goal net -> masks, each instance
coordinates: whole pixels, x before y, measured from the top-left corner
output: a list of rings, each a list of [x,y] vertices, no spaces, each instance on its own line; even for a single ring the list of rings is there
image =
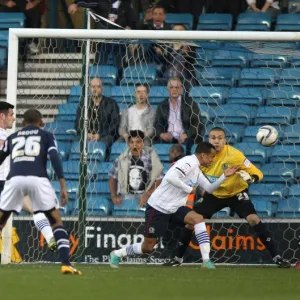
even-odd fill
[[[197,132],[192,138],[196,143],[202,138],[206,140],[210,129],[215,126],[225,128],[228,143],[243,151],[248,159],[263,171],[264,179],[259,183],[250,185],[249,194],[259,215],[268,226],[284,257],[294,262],[299,258],[297,254],[300,223],[299,202],[300,195],[298,163],[300,156],[299,136],[300,98],[300,59],[297,35],[287,33],[197,32],[185,31],[177,27],[178,31],[161,32],[121,30],[10,30],[7,90],[7,100],[16,105],[16,127],[21,128],[23,112],[29,108],[39,109],[43,115],[46,129],[54,133],[57,139],[69,192],[69,204],[61,210],[65,225],[70,235],[72,260],[90,263],[108,263],[111,250],[143,240],[145,206],[139,207],[139,187],[146,188],[152,170],[143,165],[144,170],[136,175],[124,174],[121,165],[115,166],[115,175],[126,191],[121,206],[113,204],[109,184],[114,162],[121,154],[127,151],[125,141],[119,138],[120,120],[125,110],[129,116],[125,131],[136,126],[133,115],[127,111],[140,100],[135,84],[147,84],[150,90],[147,98],[149,106],[164,117],[161,103],[167,103],[171,92],[167,85],[169,78],[175,77],[182,81],[181,103],[190,113],[181,112],[183,127],[189,122],[186,133]],[[224,209],[207,222],[212,245],[212,259],[217,263],[252,264],[267,264],[273,261],[251,228],[232,211]],[[42,236],[33,226],[32,216],[23,211],[19,216],[14,216],[11,236],[12,248],[12,262],[58,261],[57,255],[49,252]],[[151,255],[140,258],[127,258],[126,263],[162,263],[171,256],[178,239],[180,227],[170,224],[167,232]],[[161,120],[151,118],[149,140],[156,151],[165,171],[169,168],[169,151],[171,144],[163,143],[154,133],[162,127]],[[256,132],[259,127],[266,124],[276,127],[279,133],[279,143],[271,148],[264,148],[256,142]],[[23,69],[17,68],[20,39],[38,38],[40,53],[32,56],[27,55]],[[200,262],[201,258],[196,241],[192,240],[184,262],[191,263]],[[111,99],[109,105],[98,108],[94,101],[97,93]],[[59,184],[49,162],[48,170],[52,185],[59,197]],[[164,132],[176,131],[173,121],[169,118]],[[144,109],[142,121],[150,119]],[[180,134],[172,136],[180,139]],[[186,151],[189,145],[183,144]]]

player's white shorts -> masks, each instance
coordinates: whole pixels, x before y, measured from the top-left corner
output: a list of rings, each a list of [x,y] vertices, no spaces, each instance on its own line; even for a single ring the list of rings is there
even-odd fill
[[[4,188],[1,194],[0,201],[0,209],[6,211],[14,211],[18,213],[22,210],[24,196],[28,195],[32,201],[33,211],[47,211],[54,208],[59,209],[59,204],[55,192],[51,185],[49,180],[43,177],[29,176],[15,176],[5,182]]]

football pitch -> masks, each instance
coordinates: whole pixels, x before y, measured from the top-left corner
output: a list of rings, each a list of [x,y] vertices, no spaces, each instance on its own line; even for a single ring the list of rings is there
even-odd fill
[[[107,265],[77,265],[78,268],[84,272],[83,276],[61,275],[59,265],[22,265],[0,266],[0,287],[1,299],[6,300],[59,300],[110,300],[114,299],[137,300],[173,300],[222,300],[247,299],[272,300],[283,299],[287,300],[300,299],[300,270],[293,269],[284,269],[261,267],[246,268],[240,267],[219,267],[215,270],[205,270],[195,266],[185,266],[177,268],[165,268],[158,266],[123,266],[119,269],[112,269]]]

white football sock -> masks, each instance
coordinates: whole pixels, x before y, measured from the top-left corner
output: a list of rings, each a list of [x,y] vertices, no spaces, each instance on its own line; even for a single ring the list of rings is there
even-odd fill
[[[36,227],[42,233],[48,244],[50,243],[51,238],[55,237],[54,236],[49,222],[45,215],[42,213],[38,213],[33,215],[33,219]]]
[[[114,253],[116,255],[119,257],[131,256],[137,254],[137,255],[142,254],[142,243],[136,243],[126,247],[122,248],[118,250],[115,250]]]
[[[197,240],[200,247],[200,251],[204,262],[209,260],[211,258],[209,257],[210,251],[210,240],[207,231],[206,227],[205,222],[200,222],[202,223],[199,223],[194,226],[195,234]]]

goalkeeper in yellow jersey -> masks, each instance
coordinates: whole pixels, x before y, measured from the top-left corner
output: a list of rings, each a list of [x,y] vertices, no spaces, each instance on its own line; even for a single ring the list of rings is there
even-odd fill
[[[210,182],[215,182],[227,167],[235,166],[239,166],[241,171],[229,178],[226,182],[222,183],[218,189],[211,194],[205,193],[203,196],[203,201],[195,204],[194,210],[205,218],[209,219],[217,212],[226,207],[231,208],[241,218],[246,219],[250,226],[254,229],[261,241],[269,251],[274,261],[279,267],[290,268],[290,263],[281,257],[277,250],[271,235],[265,226],[261,221],[257,214],[253,204],[250,200],[248,193],[248,185],[254,182],[257,182],[263,178],[262,172],[256,167],[238,150],[233,147],[226,144],[225,132],[222,128],[216,127],[209,131],[209,142],[215,146],[217,153],[211,165],[206,168],[201,166],[201,169]],[[192,229],[187,227],[182,230],[179,240],[178,247],[176,248],[175,255],[170,261],[164,264],[164,266],[178,266],[182,264],[185,251],[191,239],[192,233]]]

